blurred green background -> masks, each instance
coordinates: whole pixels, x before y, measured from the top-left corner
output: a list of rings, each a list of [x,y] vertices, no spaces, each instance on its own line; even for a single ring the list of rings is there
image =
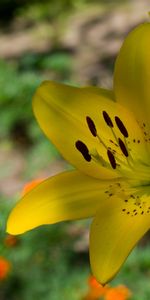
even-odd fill
[[[20,196],[24,185],[31,180],[39,178],[45,178],[69,167],[54,147],[44,136],[38,126],[33,116],[31,105],[32,96],[37,86],[45,79],[55,80],[76,85],[100,85],[104,87],[111,87],[114,63],[117,53],[124,38],[129,31],[139,23],[148,19],[149,1],[143,0],[119,1],[99,0],[57,0],[0,0],[0,148],[0,256],[11,262],[11,270],[4,280],[0,279],[0,300],[30,300],[34,299],[45,300],[81,300],[87,289],[87,280],[90,273],[88,254],[88,233],[90,221],[67,222],[50,226],[44,226],[20,236],[13,240],[5,232],[6,219],[11,209]],[[150,248],[149,235],[147,235],[132,253],[119,274],[112,282],[114,286],[119,283],[126,284],[133,292],[132,300],[150,300]]]

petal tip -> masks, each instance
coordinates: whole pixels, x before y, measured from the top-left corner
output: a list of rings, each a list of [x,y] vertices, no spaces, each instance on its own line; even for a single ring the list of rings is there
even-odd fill
[[[23,232],[19,232],[19,231],[16,227],[15,225],[14,227],[14,223],[11,219],[11,217],[9,217],[6,225],[6,231],[8,234],[15,235],[21,234]]]
[[[18,215],[16,213],[16,207],[10,212],[10,216],[9,214],[6,225],[6,232],[9,234],[13,235],[17,235],[22,234],[29,230],[29,229],[26,228],[22,218],[18,218]]]

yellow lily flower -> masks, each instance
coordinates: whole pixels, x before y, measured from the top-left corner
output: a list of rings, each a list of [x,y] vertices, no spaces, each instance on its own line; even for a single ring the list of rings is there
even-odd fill
[[[62,221],[93,217],[90,233],[90,259],[93,272],[98,281],[104,284],[113,278],[122,265],[132,249],[138,241],[150,227],[150,114],[150,23],[144,23],[131,32],[127,37],[121,49],[115,65],[114,86],[112,91],[94,87],[79,88],[48,81],[42,83],[36,92],[33,101],[33,110],[39,124],[46,135],[60,151],[64,158],[78,169],[62,173],[46,180],[25,195],[12,211],[8,219],[7,231],[12,234],[19,234],[43,224],[50,224]]]

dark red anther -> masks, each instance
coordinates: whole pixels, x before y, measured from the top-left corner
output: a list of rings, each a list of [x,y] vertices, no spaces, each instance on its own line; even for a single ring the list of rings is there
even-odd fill
[[[113,128],[113,124],[111,119],[107,112],[105,111],[103,111],[103,117],[106,123],[109,127]]]
[[[96,127],[93,121],[90,117],[87,116],[86,119],[89,129],[93,136],[96,137],[97,136],[97,132]]]
[[[123,123],[120,119],[120,118],[116,116],[115,119],[115,123],[116,121],[117,126],[122,134],[123,134],[123,136],[127,138],[128,136],[128,132]]]
[[[108,149],[107,152],[108,157],[111,165],[113,169],[116,169],[116,161],[114,156],[112,152]]]
[[[128,152],[125,145],[123,141],[119,138],[118,140],[120,148],[123,154],[127,157],[129,156]]]
[[[89,151],[87,147],[83,142],[78,140],[79,141],[76,141],[75,145],[76,147],[83,156],[86,161],[90,162],[91,160],[91,154],[90,156]]]

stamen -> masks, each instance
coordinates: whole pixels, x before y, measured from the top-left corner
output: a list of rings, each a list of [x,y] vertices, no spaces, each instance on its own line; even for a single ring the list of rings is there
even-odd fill
[[[123,154],[127,157],[129,156],[127,155],[129,155],[126,147],[123,141],[119,138],[118,140],[120,148]]]
[[[97,163],[98,163],[102,166],[108,168],[110,168],[110,164],[98,153],[96,149],[92,149],[94,150],[90,151],[91,159],[92,159]]]
[[[116,161],[114,156],[112,152],[108,149],[107,152],[108,157],[111,165],[113,169],[116,169]]]
[[[118,140],[116,135],[113,129],[114,126],[110,117],[106,111],[103,111],[103,117],[106,123],[111,129],[113,135],[117,143],[118,146]]]
[[[103,111],[103,117],[107,125],[112,128],[113,126],[112,120],[111,119],[106,111]]]
[[[115,120],[118,127],[120,131],[123,135],[123,136],[127,138],[128,136],[128,132],[123,123],[120,119],[119,117],[115,116]]]
[[[86,145],[81,141],[77,141],[75,144],[76,147],[81,153],[85,159],[86,161],[90,162],[91,160],[91,154],[90,156],[89,151]]]
[[[97,136],[97,132],[96,127],[93,121],[90,117],[87,116],[86,119],[89,129],[93,136],[96,137]]]

